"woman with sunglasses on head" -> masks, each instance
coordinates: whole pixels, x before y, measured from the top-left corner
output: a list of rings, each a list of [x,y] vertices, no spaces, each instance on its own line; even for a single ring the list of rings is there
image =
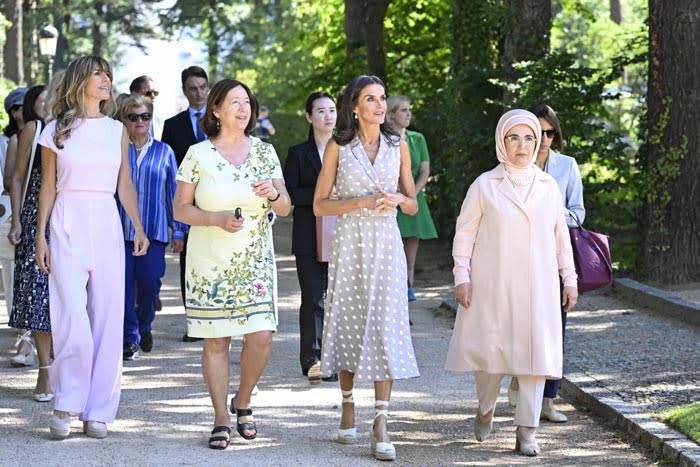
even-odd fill
[[[527,110],[515,109],[502,114],[495,132],[496,153],[499,164],[493,169],[480,175],[469,188],[457,220],[453,248],[455,284],[455,297],[459,305],[447,357],[446,368],[451,371],[475,371],[478,407],[474,423],[476,441],[484,441],[492,431],[496,402],[504,375],[518,375],[520,386],[515,413],[516,449],[523,455],[534,456],[541,452],[534,437],[539,423],[545,379],[560,377],[562,371],[561,328],[558,322],[562,303],[568,312],[575,305],[578,295],[572,250],[558,187],[554,179],[535,165],[541,130],[539,119]],[[557,276],[561,277],[562,289]]]
[[[37,233],[37,211],[41,180],[41,164],[40,147],[35,139],[44,127],[44,100],[47,94],[43,84],[29,89],[25,97],[23,108],[23,118],[26,123],[20,139],[12,177],[11,193],[12,209],[17,215],[13,216],[11,229],[8,235],[9,240],[15,247],[14,298],[11,310],[9,326],[31,331],[34,337],[39,363],[38,377],[33,397],[38,402],[47,402],[53,399],[49,384],[48,371],[50,366],[51,332],[49,305],[48,276],[40,270],[35,261],[35,241]],[[47,236],[45,231],[40,235]]]
[[[546,104],[539,103],[528,110],[537,116],[542,128],[541,142],[535,163],[541,169],[550,175],[556,180],[564,205],[566,223],[570,229],[578,226],[577,222],[583,224],[585,216],[582,181],[578,165],[575,159],[560,153],[563,148],[563,135],[558,118],[554,110]],[[545,419],[557,423],[563,423],[567,421],[567,416],[554,408],[553,401],[557,396],[560,379],[548,379],[545,385],[541,415]],[[517,398],[518,383],[515,376],[511,381],[508,393],[511,402]],[[564,338],[567,314],[563,306],[561,312],[562,334]]]
[[[24,124],[22,113],[23,101],[28,89],[23,87],[12,90],[4,99],[4,109],[8,116],[8,123],[3,130],[0,136],[0,171],[3,177],[2,186],[2,195],[7,196],[11,190],[12,176],[19,140]],[[6,308],[9,312],[12,308],[13,299],[14,259],[14,247],[9,239],[1,239],[4,243],[0,249],[0,264],[2,268],[2,279],[5,296]],[[17,352],[10,359],[11,365],[15,367],[32,366],[36,363],[36,353],[30,338],[31,332],[19,329],[15,345]],[[11,227],[10,222],[11,218],[6,217],[6,221],[2,224],[3,237],[8,234]],[[5,199],[6,204],[9,197]],[[9,206],[5,209],[10,210]]]
[[[54,412],[49,425],[52,438],[63,439],[71,435],[71,414],[78,414],[83,422],[83,431],[91,438],[107,437],[107,424],[115,419],[120,399],[122,360],[122,332],[124,313],[124,238],[115,198],[115,191],[135,227],[134,249],[127,254],[138,256],[145,255],[149,243],[141,224],[137,200],[129,169],[127,132],[123,125],[109,117],[113,108],[111,66],[98,56],[82,56],[69,63],[49,106],[55,119],[48,123],[41,135],[42,177],[39,199],[37,232],[49,231],[50,242],[42,235],[36,236],[36,263],[49,277],[50,319],[52,326],[54,360],[49,373],[55,396]]]
[[[176,186],[177,165],[173,150],[166,144],[153,138],[149,133],[153,107],[150,98],[141,96],[131,96],[124,99],[118,112],[119,118],[126,127],[129,138],[128,155],[132,181],[136,189],[142,224],[150,243],[146,255],[136,257],[129,254],[134,248],[135,227],[120,204],[119,206],[125,241],[125,283],[123,360],[133,360],[139,355],[139,349],[146,353],[151,352],[153,345],[151,326],[156,314],[157,300],[161,285],[161,279],[165,273],[165,251],[169,241],[168,228],[172,229],[172,251],[177,254],[183,249],[186,226],[174,220],[173,199]]]

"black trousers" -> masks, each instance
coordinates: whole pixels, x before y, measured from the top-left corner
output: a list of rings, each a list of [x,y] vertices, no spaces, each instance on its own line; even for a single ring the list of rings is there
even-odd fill
[[[310,366],[321,359],[321,351],[323,330],[324,308],[324,301],[328,280],[328,263],[316,261],[316,255],[296,255],[296,261],[297,273],[301,291],[301,305],[299,311],[300,349],[300,361],[302,372],[306,374]]]

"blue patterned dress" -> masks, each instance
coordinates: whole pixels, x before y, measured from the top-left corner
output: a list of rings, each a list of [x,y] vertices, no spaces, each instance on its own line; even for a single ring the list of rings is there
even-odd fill
[[[37,144],[32,164],[29,168],[29,182],[20,214],[20,219],[22,230],[20,243],[15,247],[14,295],[13,304],[9,322],[10,327],[41,332],[50,332],[48,276],[38,268],[35,259],[35,247],[39,194],[42,176],[41,171],[41,147]],[[45,234],[48,243],[48,226]]]

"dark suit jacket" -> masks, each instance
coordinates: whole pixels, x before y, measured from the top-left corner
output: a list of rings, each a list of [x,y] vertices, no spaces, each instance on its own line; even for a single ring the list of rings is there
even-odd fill
[[[197,142],[189,115],[188,109],[186,109],[165,121],[163,129],[162,140],[172,148],[174,152],[178,166],[180,165],[186,154],[189,147]]]
[[[296,255],[316,255],[316,219],[313,213],[313,198],[317,180],[321,167],[321,161],[314,141],[307,141],[289,148],[283,171],[285,184],[294,206],[293,219],[292,253]]]

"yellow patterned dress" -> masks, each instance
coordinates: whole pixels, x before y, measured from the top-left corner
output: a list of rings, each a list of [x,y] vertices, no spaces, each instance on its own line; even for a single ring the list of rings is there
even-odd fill
[[[233,234],[213,226],[192,226],[188,237],[186,263],[186,310],[189,336],[206,338],[234,336],[265,330],[276,331],[276,273],[271,228],[267,215],[270,208],[270,202],[253,194],[251,184],[258,180],[283,178],[279,161],[273,146],[252,136],[251,152],[245,162],[237,166],[225,160],[209,140],[191,146],[179,168],[177,180],[196,184],[194,202],[200,209],[207,211],[232,211],[240,207],[244,220],[243,229]]]

